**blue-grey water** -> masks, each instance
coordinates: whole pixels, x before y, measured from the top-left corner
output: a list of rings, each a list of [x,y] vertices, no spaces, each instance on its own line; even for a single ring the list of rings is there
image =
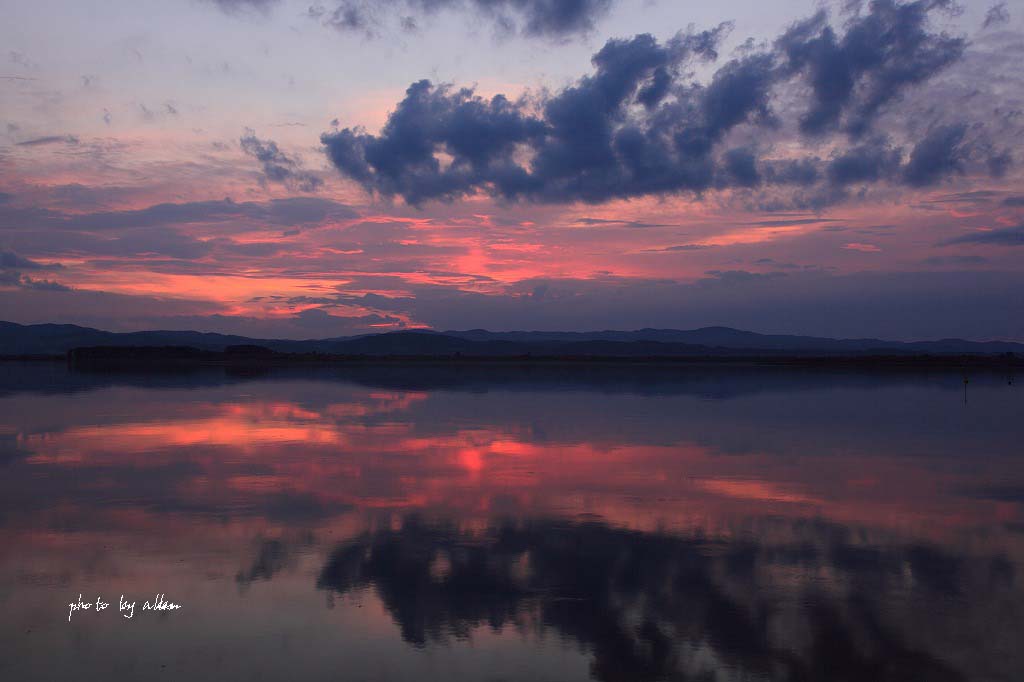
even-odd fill
[[[0,372],[0,680],[615,680],[1022,680],[1024,676],[1024,394],[1012,374],[946,372],[873,374],[742,367],[631,368],[441,367],[102,374],[74,373],[59,365],[2,363]],[[149,610],[158,596],[179,609]]]

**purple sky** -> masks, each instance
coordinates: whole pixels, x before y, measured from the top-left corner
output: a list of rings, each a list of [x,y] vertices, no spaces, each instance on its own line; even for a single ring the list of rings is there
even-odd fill
[[[956,5],[936,0],[823,3],[790,1],[546,0],[196,0],[69,2],[40,0],[6,7],[0,37],[0,319],[26,323],[69,322],[116,330],[171,328],[286,337],[317,337],[414,327],[565,330],[726,325],[766,332],[901,338],[1024,338],[1024,74],[1024,1]]]

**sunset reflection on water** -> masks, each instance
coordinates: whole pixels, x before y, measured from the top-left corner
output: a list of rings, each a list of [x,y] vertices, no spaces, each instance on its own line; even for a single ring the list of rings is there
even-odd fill
[[[791,376],[780,370],[680,370],[657,377],[549,376],[539,370],[512,377],[465,376],[467,369],[237,376],[214,373],[175,377],[72,375],[61,369],[9,365],[0,387],[0,597],[1,673],[6,679],[56,679],[79,671],[124,680],[160,673],[229,679],[342,676],[347,679],[930,679],[1019,679],[1024,673],[1024,582],[1024,470],[1020,391],[996,375],[974,377],[966,406],[959,375],[854,376],[822,373]],[[128,621],[107,612],[80,613],[68,624],[66,604],[78,597],[165,594],[183,609]]]

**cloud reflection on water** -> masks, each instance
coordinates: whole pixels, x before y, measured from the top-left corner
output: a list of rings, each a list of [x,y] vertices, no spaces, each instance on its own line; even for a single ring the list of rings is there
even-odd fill
[[[1024,661],[1014,646],[1024,632],[1024,518],[1018,393],[999,376],[975,377],[969,406],[963,406],[959,375],[870,376],[695,370],[646,382],[639,377],[521,375],[488,383],[461,370],[410,372],[356,370],[353,376],[166,377],[147,388],[147,378],[52,374],[44,383],[14,369],[0,382],[0,541],[11,550],[0,561],[1,598],[11,619],[3,629],[23,664],[6,663],[13,674],[23,665],[66,671],[73,660],[117,678],[106,657],[123,654],[143,662],[157,640],[140,639],[133,654],[103,625],[82,649],[64,647],[45,614],[71,590],[159,589],[187,607],[165,626],[184,655],[172,660],[180,675],[220,654],[203,637],[287,637],[310,678],[343,650],[330,649],[331,633],[348,641],[372,637],[378,653],[342,648],[373,679],[372,661],[391,660],[390,679],[414,676],[416,651],[427,651],[446,675],[470,678],[496,670],[472,656],[486,654],[548,670],[606,680],[681,679],[1012,679],[1024,672]],[[220,665],[226,679],[275,668],[250,647],[249,664]],[[317,634],[295,639],[299,622],[317,623]],[[29,623],[42,635],[31,639],[19,626]],[[244,610],[241,621],[224,610]]]

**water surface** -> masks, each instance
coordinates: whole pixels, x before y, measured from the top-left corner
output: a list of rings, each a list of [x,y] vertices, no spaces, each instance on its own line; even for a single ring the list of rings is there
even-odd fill
[[[4,364],[0,373],[0,679],[601,680],[1021,680],[1024,673],[1024,396],[1012,377],[994,373],[972,376],[966,392],[960,373],[840,373],[777,368],[369,368],[237,373],[216,370],[164,375],[70,373],[61,366]],[[160,593],[180,610],[119,613],[121,594],[140,607]],[[68,612],[79,597],[112,603],[107,610]]]

